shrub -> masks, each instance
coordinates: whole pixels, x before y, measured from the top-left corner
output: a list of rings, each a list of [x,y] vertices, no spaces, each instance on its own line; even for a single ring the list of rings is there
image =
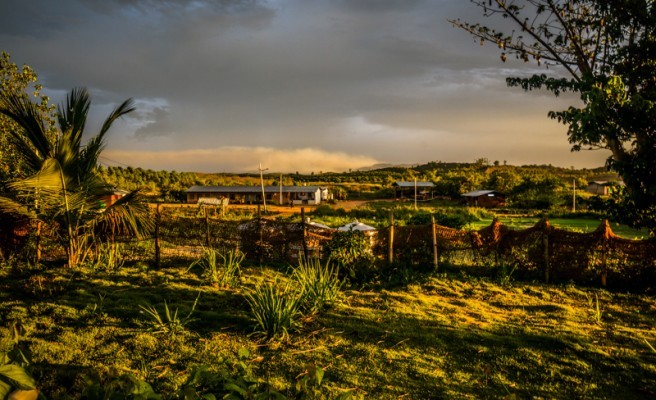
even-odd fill
[[[371,249],[371,241],[362,231],[339,231],[334,233],[330,241],[327,243],[326,248],[329,258],[335,261],[342,271],[342,275],[347,277],[352,281],[361,283],[369,280],[374,272],[374,258]]]

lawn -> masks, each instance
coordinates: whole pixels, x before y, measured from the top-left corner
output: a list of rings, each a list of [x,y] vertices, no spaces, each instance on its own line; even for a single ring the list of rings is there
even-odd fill
[[[351,398],[396,399],[505,398],[509,399],[572,398],[644,399],[656,396],[656,329],[656,299],[650,295],[612,292],[600,289],[476,277],[475,270],[455,269],[447,273],[411,274],[401,286],[368,285],[364,288],[344,286],[339,301],[318,315],[303,318],[301,326],[286,339],[268,342],[254,332],[244,294],[260,281],[277,279],[280,284],[290,279],[286,267],[243,267],[240,283],[233,288],[220,288],[207,284],[195,270],[187,270],[190,260],[177,260],[156,271],[141,263],[118,270],[3,269],[0,305],[5,346],[15,325],[22,336],[19,344],[31,360],[31,370],[44,394],[51,399],[92,397],[93,389],[110,386],[122,375],[147,382],[164,398],[186,398],[180,390],[199,366],[222,376],[229,376],[244,387],[270,387],[292,398],[337,398],[351,393]],[[162,333],[142,306],[152,305],[163,315],[165,302],[171,311],[178,309],[182,319],[199,299],[188,324],[175,333]],[[197,393],[209,394],[211,385],[199,378],[185,387],[194,387]],[[318,366],[324,373],[321,385],[310,379]]]

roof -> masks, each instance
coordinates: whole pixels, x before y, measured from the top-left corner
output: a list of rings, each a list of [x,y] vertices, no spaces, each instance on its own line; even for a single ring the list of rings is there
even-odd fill
[[[377,229],[373,227],[360,222],[356,219],[355,221],[347,224],[338,228],[337,227],[338,231],[374,231]]]
[[[414,188],[415,186],[415,182],[413,181],[409,182],[405,181],[398,181],[393,184],[393,186],[394,186],[410,188]],[[417,187],[433,187],[435,186],[433,182],[421,182],[417,181],[416,184]]]
[[[466,197],[475,197],[486,196],[491,194],[496,195],[503,195],[505,194],[492,190],[478,190],[474,191],[462,194],[461,196]]]
[[[186,193],[262,193],[262,186],[193,186],[186,191]],[[302,193],[315,192],[320,189],[318,186],[282,186],[282,192],[287,193]],[[264,186],[265,193],[279,193],[281,189],[280,186]]]

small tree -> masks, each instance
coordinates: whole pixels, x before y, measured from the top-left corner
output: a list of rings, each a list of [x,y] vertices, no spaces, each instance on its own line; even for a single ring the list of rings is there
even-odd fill
[[[118,235],[142,235],[150,229],[147,206],[136,192],[132,192],[105,209],[101,203],[102,197],[112,193],[113,189],[101,179],[98,169],[98,158],[104,146],[104,138],[114,121],[133,110],[131,99],[127,100],[117,107],[105,121],[99,133],[82,146],[82,138],[91,101],[85,89],[73,89],[68,96],[66,102],[57,108],[57,128],[54,135],[50,134],[49,122],[43,114],[39,105],[31,101],[25,92],[8,91],[0,93],[0,113],[14,122],[16,126],[8,131],[18,151],[4,162],[23,162],[28,171],[36,171],[26,178],[13,180],[7,184],[8,191],[0,199],[0,209],[13,214],[23,215],[56,226],[66,246],[69,267],[74,266],[83,260],[94,240],[112,240]]]

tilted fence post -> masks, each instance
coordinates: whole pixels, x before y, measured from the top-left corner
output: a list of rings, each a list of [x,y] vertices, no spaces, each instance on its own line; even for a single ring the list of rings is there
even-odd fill
[[[389,232],[388,255],[388,260],[390,264],[392,264],[394,260],[394,232],[395,228],[394,227],[394,215],[392,210],[390,210],[389,217]]]
[[[438,251],[437,236],[435,219],[434,215],[431,215],[432,240],[433,248],[433,260],[434,270],[437,271],[438,269]]]

